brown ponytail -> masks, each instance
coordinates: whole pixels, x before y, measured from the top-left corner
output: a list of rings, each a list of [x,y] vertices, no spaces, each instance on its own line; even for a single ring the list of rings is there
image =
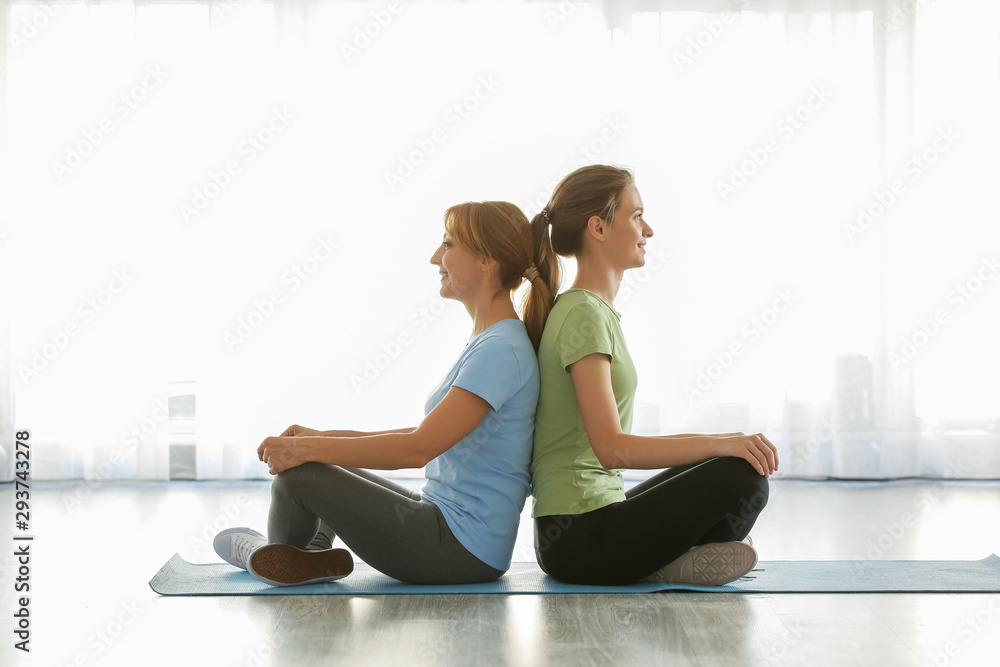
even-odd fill
[[[546,211],[536,215],[531,221],[532,251],[533,263],[539,275],[531,282],[531,287],[524,298],[522,306],[524,322],[533,345],[537,354],[545,323],[561,283],[561,265],[558,257],[553,250],[549,232],[549,224],[546,218]]]

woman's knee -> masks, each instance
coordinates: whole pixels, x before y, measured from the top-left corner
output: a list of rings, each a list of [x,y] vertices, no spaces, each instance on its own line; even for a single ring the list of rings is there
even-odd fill
[[[754,466],[744,459],[733,457],[724,457],[717,460],[723,476],[723,488],[730,489],[740,507],[759,513],[767,503],[769,494],[769,486],[768,479],[759,473]]]
[[[312,462],[308,462],[286,470],[275,475],[272,481],[271,495],[294,495],[294,490],[313,483],[324,473],[324,468],[329,469],[330,467],[323,464]]]

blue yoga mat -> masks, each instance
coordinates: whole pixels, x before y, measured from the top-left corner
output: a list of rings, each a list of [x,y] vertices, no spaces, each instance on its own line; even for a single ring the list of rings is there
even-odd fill
[[[363,563],[357,563],[354,572],[342,580],[325,584],[287,587],[272,587],[256,580],[246,572],[227,564],[192,564],[175,554],[149,582],[153,590],[162,595],[306,595],[329,594],[358,595],[413,594],[531,594],[586,593],[644,593],[674,590],[734,593],[976,592],[1000,592],[1000,557],[994,554],[977,561],[888,560],[834,561],[761,561],[748,577],[727,585],[715,587],[682,584],[640,583],[618,586],[592,586],[563,584],[547,576],[532,562],[516,562],[499,581],[483,584],[445,585],[412,585],[402,583],[380,573]]]

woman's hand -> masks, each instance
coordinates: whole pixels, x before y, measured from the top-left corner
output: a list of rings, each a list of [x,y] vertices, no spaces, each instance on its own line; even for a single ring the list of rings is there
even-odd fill
[[[746,459],[763,476],[768,477],[778,469],[778,456],[776,447],[762,434],[747,435],[740,433],[736,434],[721,434],[716,436],[715,449],[718,456],[729,456]]]
[[[296,437],[282,437],[267,437],[258,448],[258,455],[260,460],[268,465],[269,473],[273,475],[310,461],[311,449]]]

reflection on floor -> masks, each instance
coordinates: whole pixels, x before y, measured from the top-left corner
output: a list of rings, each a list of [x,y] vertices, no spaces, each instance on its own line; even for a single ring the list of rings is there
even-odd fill
[[[987,665],[1000,653],[1000,594],[908,594],[738,595],[675,593],[652,595],[480,596],[470,595],[357,597],[331,596],[163,598],[150,591],[147,581],[175,551],[193,562],[218,562],[210,542],[216,531],[237,524],[264,530],[269,494],[268,483],[87,484],[77,482],[33,484],[30,577],[31,654],[14,649],[17,567],[10,529],[5,529],[0,568],[1,665],[214,665],[256,667],[267,665],[563,665],[847,665]],[[773,480],[770,502],[752,534],[761,559],[977,559],[1000,551],[1000,483],[911,480],[881,484]],[[0,486],[0,521],[12,526],[15,500],[12,484]],[[530,520],[523,520],[514,560],[533,560]]]

